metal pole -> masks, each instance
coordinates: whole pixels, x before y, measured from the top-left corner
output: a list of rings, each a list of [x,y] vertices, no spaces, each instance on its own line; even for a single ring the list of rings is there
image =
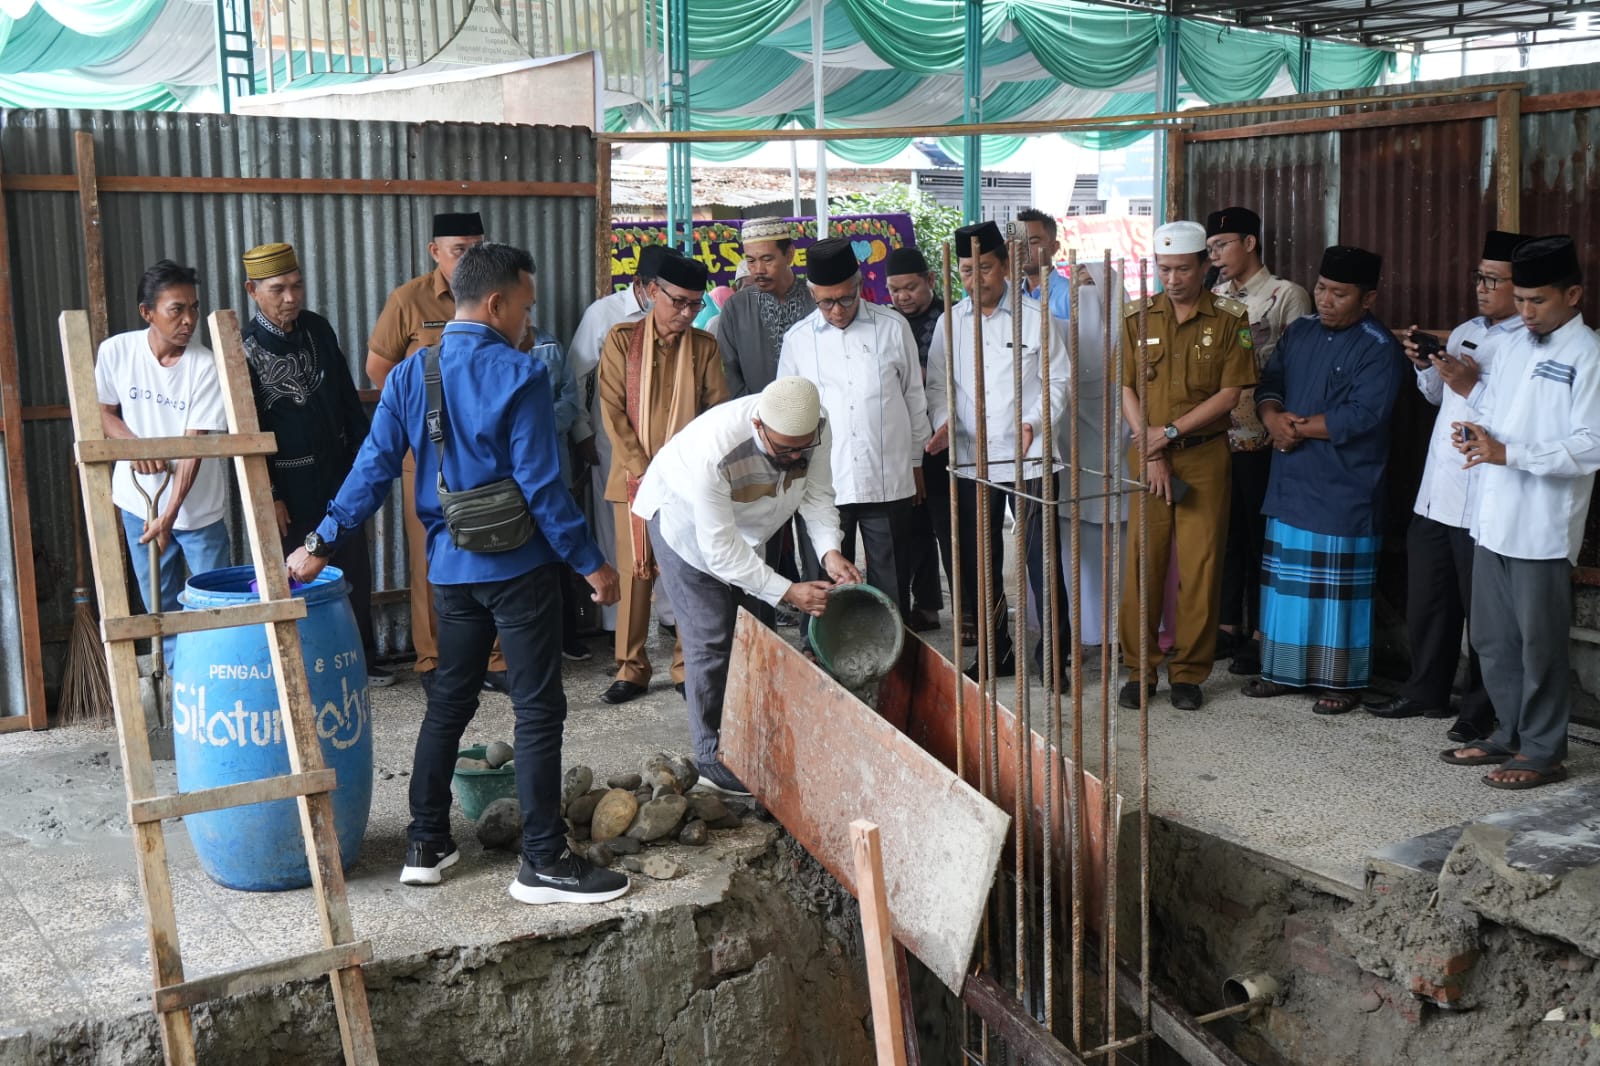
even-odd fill
[[[818,134],[816,145],[815,197],[816,207],[817,240],[825,239],[828,235],[829,212],[827,187],[828,181],[826,140],[821,136],[825,125],[822,59],[825,0],[812,0],[811,4],[813,96],[814,100],[814,126]]]
[[[1158,59],[1160,97],[1157,102],[1158,110],[1177,111],[1179,75],[1178,34],[1180,21],[1167,15],[1162,22]],[[1158,226],[1168,221],[1165,207],[1167,199],[1167,155],[1169,144],[1166,134],[1161,132],[1159,151],[1155,160],[1156,195],[1153,203],[1154,225]]]
[[[964,97],[963,122],[969,124],[982,122],[982,89],[981,66],[982,32],[982,0],[967,0],[965,8],[965,33],[963,63],[964,73]],[[970,224],[981,220],[982,137],[975,134],[965,137],[963,168],[963,212],[966,222]]]
[[[1138,495],[1139,597],[1139,710],[1143,733],[1141,751],[1147,774],[1148,752],[1147,730],[1149,690],[1145,682],[1149,664],[1149,599],[1150,589],[1148,460],[1146,449],[1141,445],[1139,462],[1141,491]],[[1143,439],[1147,432],[1149,420],[1148,407],[1149,360],[1148,285],[1147,264],[1142,256],[1140,262],[1140,281],[1138,374],[1140,418],[1134,429]],[[1148,946],[1141,949],[1141,1020],[1147,1028],[1149,1023]],[[1148,920],[1148,866],[1142,870],[1141,889],[1143,893],[1141,923]],[[1115,954],[1110,959],[1113,972],[1110,976],[1112,999],[1115,1003]],[[1108,840],[1108,858],[1114,854],[1113,841]],[[1113,1026],[1109,1039],[1117,1039]],[[1142,856],[1146,844],[1141,840]],[[1147,794],[1141,798],[1147,803]]]
[[[1084,856],[1083,839],[1086,823],[1082,815],[1084,696],[1081,595],[1081,479],[1078,434],[1080,360],[1079,288],[1076,271],[1076,250],[1069,251],[1069,280],[1071,301],[1068,328],[1071,392],[1069,406],[1071,417],[1070,435],[1069,506],[1072,594],[1070,598],[1073,635],[1072,681],[1073,731],[1072,772],[1068,780],[1072,886],[1071,915],[1073,965],[1073,998],[1072,1021],[1074,1049],[1083,1047],[1084,977]]]
[[[790,141],[790,170],[792,190],[792,214],[796,217],[803,215],[803,207],[798,160],[798,142]],[[948,246],[946,252],[946,280],[948,283],[949,257]]]
[[[1041,519],[1043,565],[1041,603],[1043,662],[1048,700],[1042,838],[1043,993],[1045,1026],[1053,1033],[1055,992],[1054,881],[1055,766],[1060,754],[1061,729],[1059,613],[1064,607],[1057,600],[1058,507],[1056,500],[1055,442],[1053,421],[1057,414],[1052,408],[1050,385],[1053,373],[1061,373],[1051,365],[1049,296],[1052,270],[1046,268],[1041,275],[1040,308],[1040,350],[1042,391],[1041,416],[1041,449],[1045,470],[1042,483],[1044,501]]]
[[[943,275],[946,310],[942,317],[945,339],[947,474],[951,531],[950,548],[953,649],[951,659],[955,669],[956,770],[958,778],[965,780],[965,731],[963,667],[964,649],[962,638],[963,597],[958,506],[958,475],[955,454],[956,422],[957,413],[955,369],[957,365],[955,350],[952,251],[950,242],[943,245]]]
[[[969,248],[971,265],[969,293],[973,312],[974,404],[975,460],[978,483],[974,485],[976,529],[978,539],[976,616],[978,620],[977,684],[980,692],[980,793],[991,799],[998,799],[997,723],[993,690],[994,592],[991,579],[991,568],[993,547],[989,529],[989,514],[992,503],[988,486],[987,413],[983,340],[983,288],[979,238],[973,237]],[[987,916],[982,933],[985,966],[991,963],[991,941]],[[984,1022],[980,1029],[980,1045],[983,1062],[988,1060],[989,1026]]]
[[[1029,689],[1025,655],[1027,632],[1027,535],[1032,504],[1019,493],[1012,496],[1016,618],[1012,633],[1013,659],[1024,660],[1016,664],[1016,703],[1014,710],[1014,759],[1015,911],[1016,995],[1027,1006],[1028,951],[1026,891],[1029,826],[1028,787],[1031,770],[1031,730],[1028,720]],[[1025,489],[1027,451],[1024,439],[1024,417],[1022,357],[1023,345],[1021,291],[1023,242],[1012,241],[1008,243],[1011,291],[1011,347],[1013,370],[1013,421],[1015,441],[1014,489]]]

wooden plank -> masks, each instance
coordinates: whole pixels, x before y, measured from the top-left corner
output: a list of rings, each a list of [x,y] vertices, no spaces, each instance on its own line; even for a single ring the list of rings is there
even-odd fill
[[[1166,182],[1165,217],[1169,220],[1176,220],[1188,217],[1186,207],[1186,156],[1187,132],[1183,130],[1172,130],[1166,132]]]
[[[595,185],[585,182],[544,182],[366,179],[276,178],[252,177],[106,175],[98,178],[98,189],[101,194],[146,194],[150,193],[293,195],[531,197],[594,197]],[[16,191],[41,192],[75,192],[78,188],[77,176],[66,174],[17,175],[7,183]]]
[[[747,612],[741,611],[736,625],[721,734],[722,759],[797,840],[851,892],[858,892],[848,825],[859,817],[879,825],[893,934],[953,991],[962,986],[1010,819],[888,721],[872,711]]]
[[[1521,94],[1516,90],[1505,90],[1498,94],[1496,114],[1496,152],[1495,159],[1497,224],[1499,229],[1510,232],[1520,232],[1521,144]]]
[[[20,374],[16,345],[12,295],[11,252],[4,197],[10,182],[0,175],[0,422],[11,429],[3,435],[12,529],[13,567],[23,658],[22,666],[24,694],[30,727],[39,731],[48,727],[43,678],[30,498],[22,431]]]
[[[877,826],[869,821],[858,819],[850,824],[867,971],[878,1066],[906,1066],[907,1054],[899,997],[900,983],[897,973],[896,947],[892,936],[885,884],[880,832]]]
[[[999,985],[987,973],[970,977],[961,993],[963,1002],[987,1024],[992,1034],[998,1036],[1016,1059],[1026,1066],[1084,1066],[1083,1061],[1026,1012],[1014,994]]]
[[[305,600],[297,598],[279,601],[241,604],[236,606],[139,615],[101,621],[102,640],[107,642],[139,640],[161,635],[208,631],[239,626],[298,620],[306,616]]]
[[[898,1007],[901,1014],[907,1061],[912,1064],[920,1064],[922,1060],[917,1032],[917,1024],[910,982],[910,977],[906,951],[903,945],[895,941],[894,946],[896,971],[898,982]]]
[[[88,295],[91,337],[95,350],[109,336],[108,311],[94,139],[92,133],[80,130],[75,133],[77,184],[84,248],[84,270]]]
[[[1474,101],[1437,105],[1397,108],[1300,119],[1282,120],[1221,129],[1191,130],[1187,139],[1192,142],[1208,142],[1373,128],[1413,125],[1489,117],[1495,114],[1496,107],[1494,101]]]
[[[231,458],[243,455],[274,455],[278,450],[274,434],[256,432],[247,434],[209,434],[198,436],[122,438],[78,441],[74,449],[79,463],[102,463],[151,459],[156,460],[181,460],[195,458]]]
[[[21,714],[12,716],[0,717],[0,735],[12,732],[27,730],[33,728],[30,718],[26,715]]]
[[[103,464],[80,464],[78,469],[97,594],[103,618],[127,617],[130,609],[121,522],[111,501],[112,468]],[[160,822],[132,825],[140,888],[145,904],[153,983],[157,987],[181,984],[184,979],[163,831]],[[107,643],[106,650],[125,786],[130,805],[155,796],[146,721],[139,695],[139,671],[131,642]],[[58,320],[75,437],[79,442],[104,439],[94,378],[94,355],[88,316],[84,311],[63,311]],[[196,1059],[191,1021],[187,1012],[162,1013],[158,1020],[167,1063],[171,1066],[194,1066]]]
[[[1539,95],[1523,98],[1521,109],[1523,114],[1600,108],[1600,89],[1589,89]]]
[[[329,767],[311,773],[282,775],[218,787],[151,798],[129,804],[130,821],[134,823],[157,822],[193,814],[291,798],[321,792],[332,792],[336,783],[336,772]]]
[[[329,972],[342,972],[347,968],[358,968],[373,958],[370,943],[362,941],[335,945],[302,955],[204,976],[179,984],[157,989],[154,994],[155,1009],[162,1013],[186,1010],[213,1000],[239,996],[296,981],[310,980]]]
[[[330,947],[355,942],[330,797],[326,793],[296,798],[323,942]],[[290,769],[297,774],[324,768],[297,625],[279,621],[268,627],[268,649],[278,692]],[[259,454],[233,459],[243,499],[243,516],[263,601],[288,599],[291,595],[272,501],[266,459]],[[213,311],[208,321],[229,430],[232,434],[256,434],[260,429],[237,319],[233,310]],[[346,1063],[376,1066],[378,1059],[363,974],[359,967],[346,967],[329,974]]]
[[[611,186],[611,145],[594,140],[596,172],[595,262],[595,299],[603,298],[613,291],[611,267],[612,215]]]

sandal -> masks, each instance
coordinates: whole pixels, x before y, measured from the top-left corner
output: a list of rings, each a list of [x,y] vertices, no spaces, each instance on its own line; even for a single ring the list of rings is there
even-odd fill
[[[1244,695],[1254,698],[1269,698],[1296,693],[1301,690],[1295,687],[1268,680],[1262,677],[1255,677],[1245,684],[1241,690]]]
[[[1531,775],[1517,780],[1502,780],[1492,777],[1493,772],[1483,777],[1483,782],[1491,787],[1504,790],[1526,790],[1564,781],[1568,776],[1566,768],[1560,765],[1547,769],[1538,769],[1525,764],[1517,765],[1518,759],[1509,759],[1494,772],[1511,771]]]
[[[1356,691],[1334,691],[1325,693],[1316,700],[1313,706],[1313,713],[1326,716],[1346,714],[1360,705],[1360,693]]]
[[[963,647],[975,647],[978,643],[978,636],[976,624],[971,622],[962,622],[960,628],[961,643]]]
[[[1464,766],[1491,765],[1503,764],[1512,758],[1511,754],[1494,752],[1475,744],[1460,747],[1447,749],[1440,753],[1441,760],[1451,765]],[[1468,750],[1476,750],[1484,753],[1478,755],[1466,756],[1459,753]]]

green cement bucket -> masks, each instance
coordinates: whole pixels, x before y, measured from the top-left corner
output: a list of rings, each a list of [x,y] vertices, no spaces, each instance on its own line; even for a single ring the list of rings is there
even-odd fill
[[[481,770],[457,769],[453,771],[453,785],[457,800],[464,814],[475,822],[489,804],[498,799],[516,796],[515,762],[501,768]],[[483,759],[487,750],[484,744],[458,750],[458,758]]]
[[[905,637],[904,625],[896,604],[879,589],[866,584],[839,586],[830,592],[825,613],[811,622],[809,639],[820,665],[843,685],[853,690],[875,683],[888,674],[903,652]]]

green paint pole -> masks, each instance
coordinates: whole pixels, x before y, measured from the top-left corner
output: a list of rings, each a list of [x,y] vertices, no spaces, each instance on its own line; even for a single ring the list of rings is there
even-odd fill
[[[1312,63],[1312,47],[1310,38],[1302,36],[1300,40],[1298,90],[1302,93],[1308,93],[1312,91],[1311,81]]]
[[[1179,21],[1171,15],[1163,19],[1158,56],[1158,68],[1159,82],[1157,110],[1164,112],[1176,111],[1178,103],[1179,67],[1178,42]],[[1155,161],[1153,214],[1157,227],[1171,220],[1166,217],[1167,185],[1169,139],[1167,133],[1159,133],[1160,142]]]
[[[974,123],[982,121],[982,88],[981,65],[982,33],[982,0],[968,0],[965,9],[964,78],[965,88],[963,122]],[[965,141],[963,173],[963,215],[968,225],[981,219],[982,144],[980,136],[966,136]]]
[[[667,95],[668,126],[673,132],[690,130],[688,0],[664,0],[666,9],[668,74]],[[691,145],[676,141],[668,147],[667,243],[693,254]]]

